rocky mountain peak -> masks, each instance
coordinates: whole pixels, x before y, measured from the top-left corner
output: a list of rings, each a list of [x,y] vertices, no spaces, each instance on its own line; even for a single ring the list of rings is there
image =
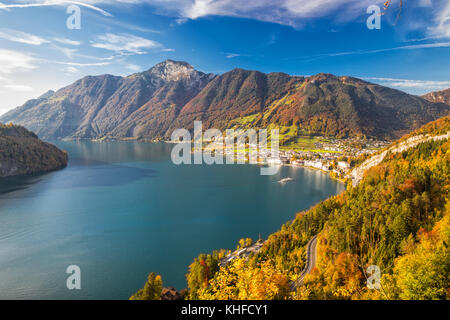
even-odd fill
[[[149,74],[156,77],[161,79],[167,82],[171,81],[190,80],[195,80],[199,78],[204,74],[196,70],[195,70],[193,66],[185,62],[176,61],[170,60],[166,60],[157,64],[148,71]]]

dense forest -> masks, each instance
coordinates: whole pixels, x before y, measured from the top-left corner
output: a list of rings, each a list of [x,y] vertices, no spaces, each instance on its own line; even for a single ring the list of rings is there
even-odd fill
[[[217,265],[227,252],[223,250],[201,255],[191,264],[187,275],[188,299],[448,299],[450,295],[449,281],[450,277],[450,205],[448,200],[450,188],[450,161],[449,140],[426,141],[401,153],[388,154],[380,164],[368,170],[360,184],[356,186],[349,185],[344,193],[321,202],[309,210],[298,213],[294,220],[283,225],[281,229],[270,236],[260,251],[247,259],[236,259],[221,268]],[[318,234],[316,267],[304,279],[303,284],[294,293],[290,289],[290,283],[298,278],[305,265],[307,241]],[[448,116],[428,124],[410,136],[418,133],[435,135],[450,131],[450,117]],[[367,270],[370,265],[378,266],[380,273],[379,287],[370,290],[367,284],[370,276]]]
[[[16,126],[11,124],[6,125],[0,124],[0,178],[10,176],[29,174],[50,171],[67,166],[67,154],[51,144],[41,141],[35,134],[20,126]]]

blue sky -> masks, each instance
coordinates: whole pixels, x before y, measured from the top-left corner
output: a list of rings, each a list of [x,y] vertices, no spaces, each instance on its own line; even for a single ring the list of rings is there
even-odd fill
[[[86,75],[105,74],[126,75],[148,69],[155,64],[166,59],[187,61],[197,69],[205,72],[222,73],[238,67],[266,72],[280,71],[297,75],[311,75],[321,72],[354,76],[416,94],[450,87],[450,0],[404,0],[400,17],[396,23],[400,0],[392,0],[381,20],[381,30],[369,30],[366,25],[368,6],[376,4],[382,8],[385,1],[370,0],[114,0],[63,1],[59,0],[0,0],[0,114],[51,89],[56,90]],[[81,7],[81,30],[66,28],[67,7],[75,3]]]

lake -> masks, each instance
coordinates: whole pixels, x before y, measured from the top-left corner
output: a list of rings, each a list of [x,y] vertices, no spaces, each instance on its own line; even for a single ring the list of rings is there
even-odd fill
[[[165,286],[175,286],[178,290],[186,287],[185,274],[194,257],[221,248],[235,249],[239,239],[245,237],[256,239],[260,236],[264,238],[279,229],[283,223],[294,218],[296,213],[307,208],[328,197],[344,190],[344,185],[331,179],[326,174],[310,169],[283,166],[277,175],[261,177],[258,165],[173,165],[170,159],[172,145],[161,143],[121,142],[79,142],[57,141],[55,145],[69,152],[69,165],[66,169],[31,177],[10,178],[0,181],[0,299],[126,299],[144,284],[148,273],[152,271],[162,275]],[[65,269],[70,265],[78,265],[81,269],[81,290],[67,290]],[[294,178],[292,182],[280,184],[279,180],[286,177]]]

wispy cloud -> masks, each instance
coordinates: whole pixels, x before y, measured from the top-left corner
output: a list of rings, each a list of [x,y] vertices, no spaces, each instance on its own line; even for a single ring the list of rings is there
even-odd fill
[[[110,6],[126,6],[146,4],[152,6],[157,13],[164,14],[175,18],[176,23],[184,23],[190,19],[196,19],[209,16],[224,16],[250,19],[297,27],[303,26],[311,19],[326,17],[330,20],[339,22],[352,21],[366,17],[366,10],[368,6],[376,4],[382,5],[385,0],[261,0],[129,0],[88,0],[82,1],[56,0],[16,0],[9,4],[0,3],[0,9],[5,9],[74,4],[87,7],[101,13],[105,16],[111,16],[110,13],[100,8],[99,5],[106,4]],[[450,3],[446,0],[418,0],[407,2],[407,9],[418,7],[431,11],[434,17],[431,21],[421,21],[420,24],[425,24],[423,29],[428,28],[429,35],[436,35],[450,37],[449,21],[450,17]],[[160,32],[150,29],[144,29],[140,26],[128,25],[128,29],[144,32]],[[390,9],[394,12],[398,3],[392,4]],[[111,23],[122,23],[117,21],[111,21]]]
[[[35,2],[30,1],[29,3],[22,3],[4,4],[0,2],[0,9],[3,9],[8,10],[14,8],[26,8],[35,7],[54,6],[59,5],[72,4],[89,8],[95,11],[99,12],[104,15],[107,16],[111,17],[112,15],[106,11],[98,7],[88,3],[76,1],[56,0],[50,0],[48,1],[33,1]]]
[[[6,9],[73,4],[84,6],[101,13],[105,16],[111,16],[110,13],[100,8],[101,4],[124,6],[148,4],[153,7],[155,12],[175,17],[177,23],[184,23],[190,19],[196,19],[208,16],[224,16],[250,19],[298,27],[308,23],[309,19],[324,17],[338,22],[351,21],[365,17],[367,7],[375,4],[382,5],[385,0],[261,0],[130,0],[88,0],[82,1],[56,0],[16,0],[9,4],[0,3],[0,9]],[[429,34],[450,37],[450,3],[446,0],[417,0],[407,2],[407,9],[418,7],[431,11],[434,16],[433,21],[421,21],[420,25],[426,23],[423,28],[428,27]],[[141,26],[128,25],[128,29],[144,32],[160,32],[150,29],[144,30]],[[395,10],[399,4],[392,4],[390,9]],[[111,21],[111,23],[122,23],[117,21]]]
[[[361,77],[361,79],[381,84],[387,86],[400,89],[409,90],[414,90],[423,93],[432,91],[436,91],[446,89],[450,87],[450,80],[446,81],[421,80],[401,79],[392,78],[374,77]]]
[[[26,71],[31,70],[37,68],[36,62],[37,60],[33,57],[27,54],[16,51],[0,49],[0,73],[5,73],[7,74],[18,71]]]
[[[435,19],[435,26],[431,28],[431,34],[435,36],[448,37],[450,37],[450,2],[447,1],[445,5],[441,7],[437,10],[438,13]]]
[[[234,53],[225,53],[225,57],[229,59],[239,57],[249,57],[252,55],[248,54]]]
[[[391,51],[404,50],[424,49],[433,48],[446,48],[450,47],[450,42],[438,42],[436,43],[420,44],[410,45],[395,47],[378,49],[370,50],[365,50],[355,51],[336,53],[332,53],[326,55],[330,56],[350,55],[359,54],[363,54],[378,53]]]
[[[175,15],[178,23],[184,23],[188,19],[196,19],[208,16],[223,16],[244,18],[298,27],[308,23],[308,20],[322,17],[326,17],[331,21],[337,21],[341,23],[345,21],[352,21],[366,17],[366,10],[368,6],[377,4],[381,6],[386,0],[264,0],[138,0],[126,0],[127,3],[141,4],[145,3],[153,5],[162,13]],[[403,10],[418,8],[430,12],[435,17],[433,21],[419,21],[424,30],[427,26],[434,35],[450,37],[449,21],[450,17],[450,2],[446,0],[418,0],[414,1],[403,1]],[[398,15],[399,1],[393,1],[390,8],[394,15]],[[111,0],[91,0],[98,3],[103,2],[111,3]],[[409,21],[410,24],[418,21]]]
[[[3,87],[9,90],[15,91],[18,92],[27,92],[34,91],[34,89],[32,87],[25,85],[9,84],[11,85],[4,85]]]
[[[309,60],[327,57],[332,57],[352,55],[358,55],[379,53],[402,50],[428,49],[433,48],[446,48],[450,47],[450,42],[435,42],[437,43],[418,44],[402,46],[387,48],[364,50],[351,51],[341,52],[328,53],[313,55],[286,58],[286,60],[297,59],[302,59]]]
[[[0,8],[18,8],[57,5],[71,3],[85,6],[109,16],[110,14],[97,6],[103,3],[110,5],[127,5],[148,4],[154,6],[157,11],[165,14],[172,15],[177,17],[176,23],[183,23],[190,19],[196,19],[208,16],[226,16],[246,18],[275,23],[294,26],[301,24],[303,19],[327,16],[330,15],[344,17],[351,19],[361,14],[370,5],[377,3],[381,3],[385,0],[271,0],[255,0],[251,1],[245,0],[87,0],[83,2],[58,0],[47,1],[41,0],[31,0],[26,4],[21,3],[7,4],[0,4]]]
[[[3,39],[10,41],[27,44],[34,45],[40,45],[45,43],[49,43],[49,41],[45,39],[35,35],[16,30],[3,28],[4,29],[0,29],[0,38]]]
[[[71,59],[73,58],[78,49],[64,47],[56,44],[56,43],[61,43],[66,45],[77,46],[81,45],[81,42],[72,40],[65,38],[52,38],[53,42],[39,36],[32,34],[16,30],[3,28],[4,29],[0,29],[0,39],[4,39],[9,41],[31,45],[36,45],[36,46],[44,44],[48,45],[51,48],[55,49],[63,54],[67,57]]]
[[[55,49],[66,56],[67,58],[72,59],[74,56],[78,51],[78,49],[77,49],[62,47],[58,45],[52,43],[51,46],[51,47]]]
[[[254,1],[240,0],[196,0],[192,1],[185,1],[185,5],[180,7],[180,14],[184,17],[191,19],[195,19],[206,16],[212,15],[241,17],[282,24],[295,26],[302,22],[302,19],[321,17],[329,15],[333,13],[341,15],[345,14],[348,18],[361,14],[365,8],[370,5],[382,1],[372,0],[280,0],[276,1],[270,0],[258,0]]]
[[[65,68],[64,71],[71,74],[78,73],[79,73],[79,70],[76,68],[72,66],[69,66]]]
[[[163,46],[159,43],[155,41],[148,39],[129,34],[116,34],[109,33],[102,35],[98,36],[96,41],[91,41],[91,46],[97,48],[101,48],[106,50],[113,51],[117,53],[126,55],[129,54],[144,54],[146,53],[145,49],[163,48]]]
[[[131,71],[134,72],[138,72],[142,70],[142,69],[139,65],[133,64],[130,63],[125,66],[126,69]]]
[[[103,66],[110,65],[110,62],[105,62],[91,63],[87,63],[71,62],[59,61],[41,60],[50,63],[58,64],[63,65],[75,67],[90,67]]]
[[[78,46],[82,44],[80,43],[82,42],[73,40],[67,38],[57,37],[56,36],[53,40],[62,44],[74,46]]]

